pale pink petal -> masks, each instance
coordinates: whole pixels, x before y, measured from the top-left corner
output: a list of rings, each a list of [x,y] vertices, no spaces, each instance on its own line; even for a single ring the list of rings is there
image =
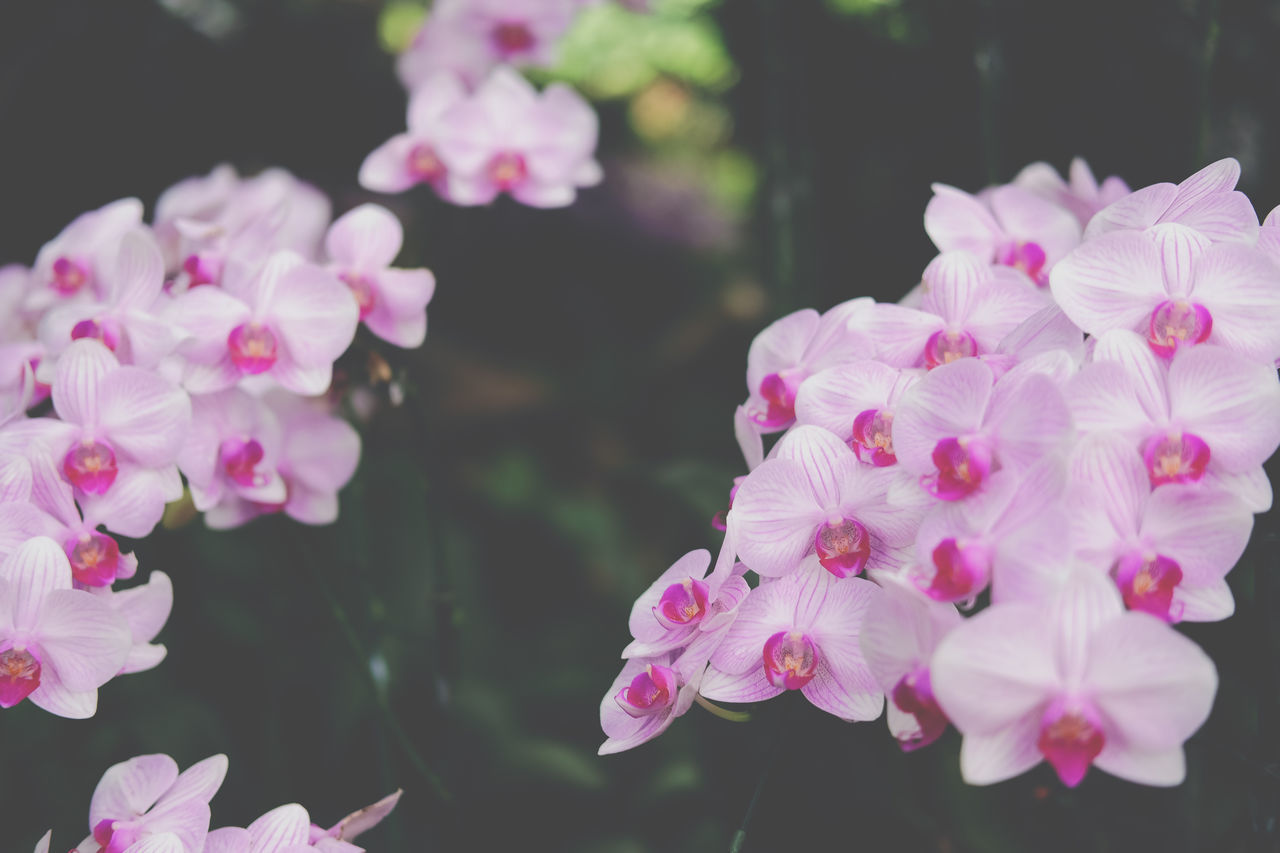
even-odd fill
[[[994,189],[986,198],[1000,224],[1002,231],[1022,241],[1034,241],[1044,250],[1051,266],[1080,242],[1081,230],[1078,220],[1071,212],[1055,203],[1038,197],[1027,190],[1012,184]]]
[[[1084,245],[1088,245],[1107,233],[1118,231],[1141,231],[1159,222],[1178,196],[1178,187],[1167,182],[1142,188],[1115,202],[1097,213],[1089,222],[1084,235]]]
[[[341,418],[324,415],[318,415],[302,423],[287,427],[282,464],[287,467],[289,479],[325,491],[336,492],[345,486],[353,476],[359,460],[361,443],[359,435],[353,427]]]
[[[299,364],[287,353],[281,353],[276,363],[267,374],[286,390],[303,396],[314,397],[326,393],[332,384],[332,362],[311,367],[305,367]]]
[[[28,696],[29,701],[36,706],[52,714],[69,719],[87,719],[93,717],[97,711],[98,690],[73,691],[63,686],[55,670],[51,668],[42,671],[40,686]]]
[[[397,346],[410,349],[420,346],[425,338],[427,327],[426,307],[435,293],[435,277],[428,269],[387,269],[378,273],[376,301],[372,310],[364,320],[367,327],[379,337]]]
[[[960,250],[972,253],[984,260],[990,260],[1002,235],[1002,229],[985,205],[976,198],[953,187],[943,184],[932,185],[934,194],[927,206],[924,215],[926,233],[940,251]]]
[[[1058,385],[1046,376],[1032,373],[1013,384],[1007,376],[993,395],[988,419],[994,426],[994,435],[997,439],[998,457],[1002,464],[1026,469],[1047,454],[1057,450],[1065,450],[1074,436],[1070,411]]]
[[[164,262],[159,246],[151,232],[144,228],[135,228],[126,233],[121,240],[114,266],[110,273],[111,300],[120,308],[149,309],[160,294],[164,283]]]
[[[1217,671],[1208,656],[1193,642],[1162,621],[1145,613],[1129,612],[1100,626],[1089,639],[1089,658],[1083,682],[1091,687],[1097,708],[1121,732],[1126,743],[1144,750],[1158,750],[1179,746],[1207,720],[1217,686]]]
[[[1018,603],[1005,603],[990,607],[953,629],[936,648],[931,667],[931,684],[941,707],[963,734],[994,734],[1009,727],[1044,704],[1058,683],[1052,636],[1047,635],[1045,613],[1041,607]]]
[[[1140,402],[1136,383],[1132,375],[1121,364],[1103,362],[1086,365],[1064,388],[1064,397],[1070,404],[1073,421],[1082,432],[1099,431],[1116,431],[1137,444],[1151,433],[1153,420]],[[1164,418],[1155,423],[1162,427]]]
[[[871,308],[868,333],[875,346],[877,360],[894,367],[914,367],[924,364],[924,348],[931,335],[944,329],[947,321],[935,314],[894,304],[880,303]]]
[[[974,337],[980,352],[991,352],[996,350],[1008,336],[1024,322],[1036,315],[1046,307],[1044,295],[1027,284],[1013,283],[993,280],[987,282],[972,307],[964,324],[964,329]]]
[[[100,381],[99,398],[99,424],[116,451],[123,452],[145,467],[158,467],[171,464],[176,458],[191,418],[191,404],[187,394],[157,374],[141,368],[123,367],[111,372]]]
[[[332,274],[312,264],[299,264],[282,272],[276,281],[272,299],[271,316],[274,328],[279,332],[293,359],[303,368],[314,368],[332,364],[347,348],[354,336],[359,319],[359,310],[347,287]]]
[[[735,411],[734,418],[734,433],[748,471],[754,470],[764,460],[763,441],[760,427],[756,424],[746,406],[738,406]]]
[[[866,410],[888,408],[888,401],[894,390],[905,377],[903,372],[876,361],[865,360],[826,369],[810,377],[801,385],[796,398],[796,413],[798,423],[816,425],[842,438],[850,436],[854,417]]]
[[[148,836],[129,848],[130,853],[186,853],[193,848],[186,846],[183,841],[178,835],[168,832]]]
[[[0,564],[0,577],[8,581],[9,610],[12,620],[11,625],[20,632],[36,631],[41,621],[41,613],[46,597],[56,590],[69,590],[71,586],[71,569],[66,554],[56,542],[46,537],[36,537],[22,544]]]
[[[1037,747],[1040,725],[1040,709],[1036,708],[1010,722],[1004,727],[985,733],[965,733],[961,746],[960,759],[961,772],[965,782],[972,785],[988,785],[1018,776],[1040,763],[1045,758]]]
[[[884,695],[876,685],[870,673],[860,659],[854,663],[836,655],[826,655],[823,648],[816,672],[812,680],[801,688],[801,692],[815,706],[842,719],[852,721],[866,721],[878,718],[884,706]]]
[[[1084,334],[1056,305],[1049,305],[1042,308],[1030,316],[1011,331],[1000,341],[997,350],[1002,353],[1012,353],[1023,359],[1045,352],[1066,351],[1077,365],[1084,359]]]
[[[111,532],[134,538],[140,538],[150,534],[163,515],[166,498],[163,475],[156,469],[142,469],[135,466],[121,466],[117,480],[104,495],[84,497],[86,518],[105,527]]]
[[[968,253],[962,251],[942,252],[932,260],[921,275],[925,286],[921,306],[922,310],[943,318],[948,324],[965,325],[975,299],[979,297],[986,281],[985,266]]]
[[[316,489],[303,485],[295,485],[290,488],[283,510],[288,516],[299,522],[312,525],[325,525],[333,523],[339,515],[339,502],[336,492]]]
[[[761,382],[768,375],[800,364],[806,348],[820,324],[820,315],[812,309],[802,309],[775,321],[759,333],[753,340],[748,351],[747,382],[749,393],[758,395]]]
[[[1148,472],[1134,444],[1117,433],[1096,433],[1084,436],[1074,450],[1071,461],[1071,476],[1083,493],[1081,502],[1088,501],[1101,517],[1090,511],[1080,512],[1088,521],[1072,528],[1076,533],[1075,548],[1086,550],[1101,550],[1121,538],[1136,535],[1140,529],[1143,511],[1151,490]]]
[[[153,570],[146,584],[113,593],[108,601],[124,617],[130,628],[134,643],[146,643],[155,638],[168,620],[173,604],[173,589],[171,579],[163,572]]]
[[[1194,229],[1215,242],[1230,242],[1251,245],[1255,242],[1259,230],[1257,214],[1247,196],[1238,191],[1216,193],[1199,201],[1184,213],[1178,213],[1176,221]],[[1171,218],[1171,213],[1165,216]]]
[[[382,206],[366,203],[349,211],[331,225],[326,236],[325,245],[330,260],[359,271],[376,271],[390,266],[398,254],[403,242],[403,229],[398,218]]]
[[[1167,365],[1157,358],[1146,341],[1137,334],[1126,330],[1113,330],[1094,340],[1093,361],[1098,362],[1114,362],[1124,367],[1132,381],[1132,389],[1143,410],[1154,423],[1163,423],[1170,415],[1167,386]]]
[[[810,477],[799,462],[787,459],[772,459],[761,463],[741,484],[726,521],[741,557],[754,571],[767,576],[779,576],[794,570],[799,561],[811,550],[818,525],[825,517],[824,507],[818,504],[814,496]]]
[[[247,830],[236,827],[225,827],[208,832],[203,853],[248,853],[251,843],[251,839]]]
[[[422,132],[431,130],[439,119],[450,106],[467,98],[467,92],[457,75],[450,73],[437,73],[412,88],[412,94],[409,100],[407,114],[407,126],[413,131]]]
[[[1194,588],[1217,582],[1235,565],[1248,543],[1253,525],[1253,514],[1233,494],[1168,483],[1158,488],[1151,494],[1141,528],[1142,535],[1154,543],[1159,552],[1177,561],[1183,573],[1183,583]]]
[[[931,455],[938,441],[947,437],[960,437],[976,432],[981,424],[991,393],[994,376],[989,367],[975,359],[962,359],[934,369],[906,393],[898,407],[893,424],[893,442],[899,464],[916,474],[930,474],[936,470]]]
[[[164,797],[146,817],[146,824],[149,831],[157,833],[170,833],[180,839],[181,849],[188,851],[203,849],[211,817],[210,807],[206,802],[188,799],[168,807],[164,806]]]
[[[104,774],[93,794],[89,809],[90,828],[105,820],[129,819],[146,812],[174,782],[179,774],[178,764],[170,757],[161,753],[136,757],[110,767]]]
[[[1086,241],[1056,265],[1050,275],[1050,285],[1055,301],[1073,322],[1086,332],[1096,335],[1109,330],[1136,328],[1149,319],[1152,310],[1167,297],[1161,255],[1155,242],[1143,233],[1125,231]]]
[[[738,703],[749,703],[767,700],[782,693],[784,688],[776,687],[769,682],[764,669],[762,653],[763,640],[761,646],[761,659],[758,665],[743,672],[731,675],[718,670],[715,666],[710,667],[703,678],[699,692],[705,697],[714,701]]]
[[[738,615],[724,636],[720,646],[711,655],[712,664],[724,673],[735,675],[753,668],[763,669],[763,652],[765,641],[779,631],[801,626],[795,624],[796,597],[804,586],[804,579],[797,574],[775,582],[763,584],[750,592],[738,607]]]
[[[25,502],[31,499],[33,476],[31,465],[24,457],[14,455],[0,462],[0,504]]]
[[[310,818],[305,808],[297,804],[288,804],[277,808],[267,813],[250,824],[248,831],[253,840],[249,853],[275,853],[279,848],[306,843],[309,834]]]
[[[1221,579],[1199,588],[1191,589],[1181,585],[1175,588],[1172,607],[1181,609],[1182,621],[1203,622],[1224,620],[1235,613],[1235,604],[1232,592],[1227,582]]]
[[[154,818],[176,814],[190,802],[196,802],[207,805],[220,788],[225,778],[228,767],[228,760],[225,755],[219,754],[207,758],[191,766],[181,773],[173,785],[160,799],[149,815]]]
[[[1219,347],[1202,345],[1179,350],[1170,368],[1168,382],[1172,420],[1209,442],[1212,454],[1211,461],[1226,472],[1241,472],[1259,465],[1269,457],[1280,443],[1280,386],[1273,366],[1259,364]]]
[[[351,840],[377,825],[388,816],[398,803],[403,793],[401,789],[373,804],[350,814],[345,817],[328,831],[331,836],[340,840]]]
[[[49,592],[42,601],[37,636],[40,649],[48,665],[57,670],[61,681],[69,690],[78,691],[96,689],[118,673],[124,663],[131,645],[131,635],[124,619],[104,602],[90,593],[79,590],[62,589]]]
[[[1101,770],[1128,781],[1151,786],[1169,787],[1181,784],[1185,777],[1185,756],[1181,746],[1149,751],[1138,750],[1127,745],[1108,742],[1092,763]]]
[[[929,600],[898,582],[884,582],[884,592],[877,605],[868,612],[859,632],[859,641],[866,662],[882,690],[890,691],[904,675],[921,665],[927,665],[936,646],[949,631],[963,621],[954,605]]]
[[[383,193],[399,193],[408,190],[419,182],[419,178],[410,171],[408,164],[418,140],[409,134],[397,134],[370,153],[361,164],[358,175],[358,183],[367,190]]]
[[[51,841],[51,831],[49,831],[39,840],[33,853],[49,853],[49,848]]]
[[[198,364],[213,364],[226,359],[229,335],[233,329],[250,319],[251,311],[245,303],[223,290],[209,286],[194,288],[176,297],[165,308],[162,315],[186,334],[178,350],[180,354]]]
[[[1208,343],[1220,345],[1260,362],[1273,364],[1280,353],[1280,324],[1271,321],[1280,311],[1280,267],[1259,250],[1244,246],[1224,244],[1211,247],[1197,262],[1191,298],[1209,310],[1214,325]]]
[[[58,360],[56,377],[52,390],[53,405],[59,416],[68,422],[89,426],[96,425],[99,413],[99,391],[103,378],[118,366],[118,362],[109,350],[98,341],[91,339],[82,339],[72,343]]]

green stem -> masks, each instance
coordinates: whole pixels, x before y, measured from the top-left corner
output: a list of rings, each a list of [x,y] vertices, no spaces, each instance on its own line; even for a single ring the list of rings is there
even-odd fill
[[[1212,69],[1216,56],[1220,30],[1218,11],[1218,0],[1206,0],[1204,7],[1206,20],[1205,37],[1201,59],[1201,72],[1199,82],[1199,122],[1196,151],[1196,158],[1193,168],[1198,169],[1205,163],[1210,147],[1212,125],[1211,102],[1211,83]]]
[[[700,694],[697,694],[694,701],[712,714],[720,718],[731,722],[740,723],[749,721],[751,718],[751,713],[743,711],[732,711],[719,706],[708,700]]]

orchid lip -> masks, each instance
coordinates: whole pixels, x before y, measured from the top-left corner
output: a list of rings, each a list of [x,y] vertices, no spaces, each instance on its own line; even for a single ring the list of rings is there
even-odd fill
[[[520,185],[526,181],[529,174],[527,164],[523,155],[515,152],[501,152],[493,157],[487,168],[488,175],[491,181],[501,189],[508,190]]]
[[[870,409],[859,413],[854,419],[850,446],[861,461],[868,462],[876,467],[886,467],[896,463],[891,431],[893,419],[892,413],[882,409]]]
[[[752,418],[757,424],[768,429],[776,429],[788,426],[795,420],[795,409],[796,397],[801,383],[805,377],[801,371],[792,369],[770,374],[764,377],[758,390],[767,405],[766,411],[753,413]]]
[[[936,571],[926,584],[922,579],[917,579],[916,586],[933,600],[948,602],[960,602],[972,599],[986,587],[990,574],[991,553],[987,547],[980,542],[952,538],[943,539],[933,550],[931,557]]]
[[[248,488],[263,485],[268,478],[256,469],[264,457],[264,450],[260,442],[255,439],[244,440],[232,438],[223,441],[219,449],[220,461],[227,476],[238,485]]]
[[[687,578],[683,581],[671,584],[664,592],[657,606],[653,607],[653,612],[658,621],[669,629],[680,628],[700,623],[708,612],[709,586],[704,581]]]
[[[91,272],[86,264],[64,256],[58,258],[54,261],[52,286],[61,296],[70,296],[80,291],[89,280]]]
[[[375,307],[377,302],[376,285],[370,277],[353,272],[344,272],[338,276],[348,287],[357,303],[360,319],[366,319]]]
[[[1153,310],[1149,323],[1147,341],[1153,352],[1162,357],[1170,357],[1181,347],[1205,342],[1212,332],[1213,322],[1211,313],[1202,305],[1178,299],[1164,301]]]
[[[948,724],[948,719],[938,704],[932,690],[929,669],[925,666],[918,666],[902,677],[890,693],[890,699],[899,710],[916,718],[919,730],[914,736],[900,737],[899,745],[905,753],[931,744],[941,736]]]
[[[278,359],[278,344],[275,334],[268,327],[255,323],[244,323],[234,328],[228,336],[228,347],[232,361],[242,374],[257,375],[270,370]]]
[[[15,646],[0,652],[0,708],[9,708],[15,706],[39,687],[42,668],[40,661],[32,652]]]
[[[821,565],[837,577],[843,578],[858,574],[863,570],[871,556],[871,545],[869,533],[864,525],[852,518],[846,518],[837,513],[829,517],[817,530],[815,537],[815,549]]]
[[[86,339],[94,339],[99,341],[110,350],[114,352],[118,346],[118,336],[110,329],[109,324],[102,323],[95,319],[86,319],[78,322],[74,325],[70,333],[70,339],[75,340]]]
[[[997,260],[999,264],[1017,269],[1024,273],[1039,286],[1044,286],[1048,284],[1048,277],[1045,270],[1047,256],[1044,249],[1038,243],[1031,241],[1013,242],[998,254]]]
[[[87,494],[101,495],[107,492],[116,479],[118,472],[118,465],[115,453],[109,445],[91,438],[87,437],[74,445],[65,455],[62,468],[64,475],[71,484]]]
[[[1173,430],[1148,438],[1142,448],[1143,459],[1153,488],[1166,483],[1183,483],[1198,482],[1204,475],[1211,458],[1210,448],[1204,440],[1191,433]]]
[[[933,333],[927,340],[924,349],[925,365],[930,369],[953,362],[962,358],[978,355],[977,342],[971,334],[963,330],[944,329]]]
[[[763,651],[763,661],[766,677],[773,686],[788,690],[801,689],[811,681],[816,674],[819,660],[817,646],[808,635],[797,631],[781,631],[766,639]]]
[[[411,149],[407,161],[407,170],[412,177],[421,182],[428,183],[435,183],[444,178],[447,169],[431,145],[423,143],[416,145]]]
[[[503,21],[494,26],[492,33],[492,41],[498,52],[504,57],[508,57],[529,51],[536,43],[536,39],[526,23],[518,21]]]
[[[120,565],[120,553],[118,543],[111,536],[95,531],[84,533],[67,541],[64,546],[71,566],[73,578],[84,586],[101,587],[109,586],[116,578]]]
[[[678,680],[673,670],[663,665],[651,664],[633,678],[630,684],[622,689],[615,697],[617,703],[629,716],[636,717],[651,716],[660,713],[675,703],[678,692]]]
[[[987,441],[974,437],[952,437],[939,440],[932,453],[932,460],[939,472],[926,484],[931,493],[940,500],[951,501],[961,500],[979,489],[990,474],[998,469]]]
[[[1183,572],[1177,562],[1163,555],[1139,552],[1132,552],[1120,558],[1115,569],[1115,581],[1121,592],[1126,607],[1151,614],[1168,622],[1179,621],[1182,608],[1176,605],[1173,599],[1176,590],[1183,578]]]
[[[1106,740],[1099,717],[1085,702],[1061,696],[1050,704],[1042,718],[1037,748],[1054,767],[1063,783],[1069,787],[1075,787],[1082,781],[1089,768],[1105,746]]]

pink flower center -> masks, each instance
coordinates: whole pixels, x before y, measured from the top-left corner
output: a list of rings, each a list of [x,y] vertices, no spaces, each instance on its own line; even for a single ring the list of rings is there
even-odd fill
[[[854,419],[850,446],[861,461],[868,462],[877,467],[886,467],[896,463],[891,432],[893,416],[890,411],[871,409],[859,413]]]
[[[1203,306],[1183,300],[1168,300],[1155,307],[1150,320],[1148,342],[1152,350],[1159,356],[1171,357],[1180,346],[1203,343],[1212,332],[1212,318],[1208,310]]]
[[[991,556],[989,549],[979,542],[947,538],[937,545],[932,553],[932,561],[935,567],[935,573],[927,586],[917,582],[917,586],[931,598],[938,601],[955,602],[971,599],[985,588],[989,580]]]
[[[907,673],[893,688],[890,697],[899,710],[915,717],[920,730],[900,736],[899,744],[903,751],[910,751],[926,746],[939,738],[948,725],[948,719],[939,706],[932,692],[928,667],[920,666]]]
[[[262,485],[266,478],[255,469],[265,455],[261,445],[255,438],[245,441],[235,438],[226,440],[220,445],[219,455],[226,475],[237,484],[247,487]]]
[[[203,285],[215,284],[220,278],[222,269],[221,261],[214,256],[203,256],[197,253],[186,257],[182,267],[189,277],[188,287],[195,287]]]
[[[805,377],[801,370],[789,369],[765,376],[760,385],[759,391],[767,405],[767,411],[762,414],[758,412],[752,414],[753,420],[761,426],[770,429],[786,427],[795,420],[795,400],[800,385]]]
[[[1105,746],[1105,738],[1096,715],[1078,703],[1069,704],[1066,700],[1058,699],[1050,705],[1042,719],[1037,748],[1054,767],[1063,783],[1069,787],[1075,787],[1084,777],[1089,767]]]
[[[924,355],[927,368],[932,369],[941,365],[948,364],[962,358],[976,356],[978,349],[976,341],[969,332],[944,329],[934,333],[926,341]]]
[[[976,491],[994,469],[994,461],[989,445],[983,440],[976,438],[945,438],[938,442],[932,453],[932,459],[939,473],[925,485],[936,498],[948,501],[960,500]]]
[[[242,373],[254,375],[268,371],[276,363],[278,355],[278,346],[276,337],[269,328],[255,323],[244,323],[232,330],[228,337],[228,346],[232,361]]]
[[[71,340],[90,339],[95,339],[101,342],[110,350],[114,352],[118,344],[117,336],[111,332],[107,326],[94,319],[86,319],[74,324],[70,334]]]
[[[997,262],[1002,265],[1007,266],[1020,270],[1040,286],[1045,286],[1048,282],[1048,277],[1044,269],[1047,257],[1043,248],[1035,242],[1028,241],[1012,243],[998,254]]]
[[[121,853],[142,839],[140,830],[128,822],[112,819],[103,819],[93,829],[93,838],[102,848],[101,853]]]
[[[1143,458],[1148,470],[1151,484],[1153,488],[1166,483],[1180,483],[1197,482],[1202,478],[1210,460],[1210,448],[1202,439],[1191,433],[1173,431],[1149,438],[1143,447]]]
[[[424,143],[413,146],[409,154],[407,168],[410,174],[418,181],[428,183],[435,183],[445,176],[446,168],[432,146]]]
[[[687,577],[684,581],[672,584],[665,590],[657,606],[653,608],[654,615],[666,628],[676,628],[701,622],[706,613],[709,595],[709,587],[705,582]]]
[[[1122,593],[1125,605],[1130,609],[1149,613],[1169,622],[1175,621],[1181,614],[1181,608],[1175,613],[1173,609],[1173,596],[1176,588],[1183,578],[1183,572],[1177,562],[1160,554],[1128,553],[1118,561],[1115,572],[1115,580]]]
[[[818,664],[818,655],[816,646],[806,634],[794,631],[781,631],[766,640],[763,651],[763,660],[766,676],[773,686],[789,690],[802,688],[815,676]]]
[[[87,265],[64,256],[56,259],[53,265],[53,277],[52,286],[60,295],[67,296],[75,294],[89,281],[90,271]]]
[[[82,585],[99,587],[108,586],[115,580],[120,563],[120,551],[117,543],[112,537],[96,531],[85,533],[66,542],[64,547],[70,562],[74,579]]]
[[[836,577],[843,578],[860,573],[870,557],[871,545],[867,529],[856,520],[833,515],[818,528],[815,537],[815,548],[821,565]]]
[[[111,447],[106,444],[86,437],[70,449],[64,458],[63,465],[63,473],[69,482],[87,494],[98,495],[104,494],[114,482],[119,472],[116,457]]]
[[[493,157],[488,166],[488,176],[495,185],[504,190],[508,190],[524,182],[528,176],[527,163],[521,154],[512,152],[501,152]]]
[[[352,272],[343,272],[339,277],[348,286],[358,305],[360,319],[366,319],[376,305],[376,289],[372,280],[368,277]]]
[[[11,648],[0,653],[0,708],[9,708],[15,706],[33,692],[40,685],[41,667],[40,661],[31,653],[25,649]]]
[[[661,665],[651,664],[633,678],[631,684],[620,691],[615,698],[619,706],[632,717],[642,717],[657,714],[674,704],[678,691],[677,675],[669,668]]]
[[[492,40],[497,52],[505,58],[528,51],[535,45],[536,39],[525,22],[513,21],[505,21],[497,24],[492,31]]]

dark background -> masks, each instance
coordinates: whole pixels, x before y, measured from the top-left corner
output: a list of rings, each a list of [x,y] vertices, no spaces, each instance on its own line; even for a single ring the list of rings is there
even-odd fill
[[[25,851],[51,825],[60,850],[83,837],[90,794],[105,767],[139,753],[169,752],[184,766],[215,751],[229,754],[232,771],[214,804],[214,825],[242,825],[277,804],[298,800],[324,825],[402,785],[407,794],[395,816],[363,841],[373,851],[542,850],[614,853],[727,850],[762,779],[743,850],[993,851],[1086,850],[1236,851],[1277,849],[1280,794],[1275,512],[1259,519],[1252,548],[1231,576],[1239,613],[1229,622],[1187,628],[1216,660],[1223,681],[1211,721],[1188,745],[1189,781],[1174,790],[1141,789],[1097,772],[1068,792],[1045,769],[985,790],[960,783],[954,733],[925,752],[902,756],[881,722],[846,725],[787,695],[756,709],[751,723],[729,724],[695,707],[656,743],[599,759],[598,702],[618,670],[631,600],[685,550],[720,545],[708,523],[742,466],[730,429],[752,335],[784,311],[865,295],[898,299],[933,255],[920,223],[932,180],[975,190],[1041,158],[1063,170],[1075,153],[1135,186],[1183,177],[1213,158],[1236,155],[1261,216],[1279,200],[1280,5],[1260,2],[974,2],[970,0],[658,0],[663,19],[708,35],[733,64],[710,77],[667,60],[632,89],[600,102],[605,183],[565,211],[447,207],[424,190],[385,200],[406,222],[404,265],[427,264],[439,277],[427,345],[409,354],[362,339],[343,365],[347,382],[367,386],[370,348],[390,361],[408,398],[361,424],[366,453],[336,526],[312,530],[275,517],[226,534],[173,524],[137,546],[143,571],[166,570],[177,588],[164,665],[108,684],[93,722],[62,721],[25,704],[0,716],[0,809],[7,849]],[[79,212],[127,195],[152,203],[164,186],[228,160],[247,172],[279,164],[328,191],[338,213],[369,197],[354,184],[361,158],[402,126],[405,97],[377,35],[384,4],[370,0],[245,0],[227,33],[147,0],[5,0],[0,14],[0,262],[25,262]]]

